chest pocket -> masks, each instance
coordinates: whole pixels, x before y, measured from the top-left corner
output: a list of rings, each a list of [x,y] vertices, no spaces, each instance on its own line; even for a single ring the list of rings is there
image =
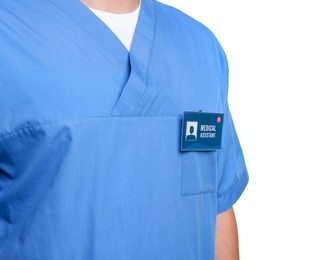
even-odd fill
[[[181,195],[186,196],[197,195],[205,193],[212,193],[216,192],[216,186],[217,164],[216,151],[211,151],[209,152],[182,152],[182,166],[181,189]]]

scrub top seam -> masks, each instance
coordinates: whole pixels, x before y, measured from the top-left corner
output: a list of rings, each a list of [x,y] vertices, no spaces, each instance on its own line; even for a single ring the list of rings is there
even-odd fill
[[[227,96],[229,85],[229,77],[228,66],[228,62],[225,52],[224,54],[226,66],[227,71],[225,71],[222,73],[219,68],[221,68],[222,67],[218,64],[220,63],[218,57],[218,55],[214,55],[216,66],[217,72],[218,90],[216,107],[217,111],[219,108],[219,104],[221,101],[222,111],[226,111],[226,107],[228,103],[228,98]],[[223,87],[222,78],[223,77],[226,76],[226,94],[224,97],[223,95],[224,91]],[[211,33],[211,38],[213,47],[215,47],[215,43],[216,43],[215,37],[213,33]],[[216,46],[216,52],[218,51]],[[221,75],[224,74],[225,72],[225,75]]]
[[[217,56],[218,55],[214,55],[214,56],[216,67],[215,66],[217,78],[218,84],[217,88],[218,86],[216,105],[216,111],[218,111],[219,107],[219,103],[222,102],[222,98],[221,87],[222,89],[221,82],[221,77],[219,69],[219,62]],[[215,46],[215,42],[212,33],[210,38],[211,38],[213,48]],[[221,104],[222,106],[224,105],[222,104]],[[223,109],[222,111],[224,111]]]
[[[140,116],[136,115],[118,116],[109,115],[107,116],[101,116],[81,117],[65,118],[61,119],[49,120],[36,123],[15,128],[8,131],[6,131],[0,132],[0,138],[5,137],[3,136],[9,135],[22,130],[37,127],[42,125],[46,125],[48,124],[66,122],[81,121],[92,119],[96,119],[96,120],[100,119],[117,118],[143,118],[164,117],[177,117],[181,118],[183,116],[181,115],[150,115]]]

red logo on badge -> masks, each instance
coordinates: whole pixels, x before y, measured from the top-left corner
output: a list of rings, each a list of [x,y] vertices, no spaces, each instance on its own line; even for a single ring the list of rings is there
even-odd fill
[[[217,123],[221,123],[221,119],[222,121],[221,117],[218,117],[217,119]]]

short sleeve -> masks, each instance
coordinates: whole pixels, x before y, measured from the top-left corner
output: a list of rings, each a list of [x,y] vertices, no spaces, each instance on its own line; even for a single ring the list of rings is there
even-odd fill
[[[232,207],[241,195],[247,185],[249,178],[243,154],[237,135],[229,109],[227,104],[224,114],[224,120],[222,140],[222,150],[217,152],[217,159],[218,161],[217,166],[218,170],[217,187],[217,213],[221,213]]]
[[[219,87],[219,93],[217,111],[224,113],[223,129],[222,136],[222,149],[217,152],[217,210],[217,214],[225,211],[232,207],[239,198],[247,186],[249,179],[248,171],[247,170],[243,153],[237,134],[230,111],[228,103],[228,65],[225,53],[217,40],[215,40],[217,49],[217,61],[220,86]]]

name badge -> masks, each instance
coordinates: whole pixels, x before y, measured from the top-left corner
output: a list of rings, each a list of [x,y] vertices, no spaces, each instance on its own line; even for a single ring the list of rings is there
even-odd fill
[[[222,135],[223,123],[224,113],[193,112],[186,111],[183,114],[182,123],[181,146],[181,151],[208,151],[221,150],[221,141]]]

